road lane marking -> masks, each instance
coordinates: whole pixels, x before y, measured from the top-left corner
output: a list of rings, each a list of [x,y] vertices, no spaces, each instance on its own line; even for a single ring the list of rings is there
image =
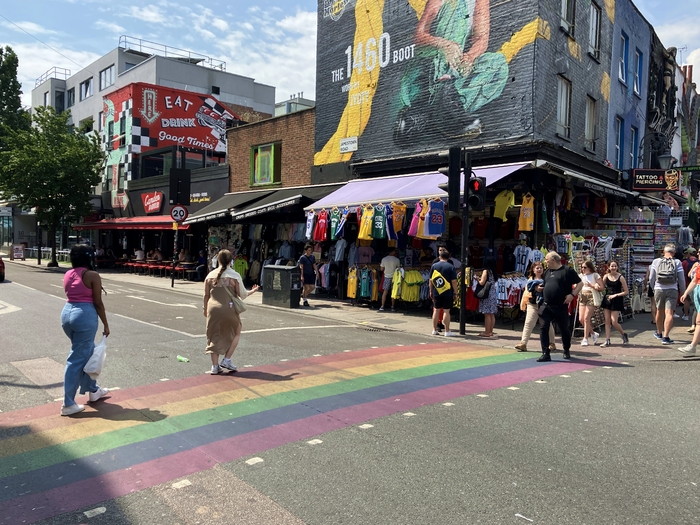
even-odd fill
[[[455,404],[450,402],[445,402],[447,403],[443,403],[443,407],[444,406],[448,407],[455,406]]]
[[[87,518],[91,518],[96,516],[102,514],[106,513],[107,510],[106,507],[99,507],[94,509],[83,512],[83,513]]]
[[[22,310],[22,308],[0,301],[0,315],[4,314],[13,313]]]
[[[371,424],[362,424],[361,426],[360,424],[358,428],[363,429],[367,429],[372,428],[375,426]]]
[[[339,328],[352,328],[352,326],[345,324],[341,325],[334,325],[312,326],[295,326],[285,327],[271,328],[252,330],[243,330],[242,333],[258,333],[278,331],[293,330],[305,330],[316,329]]]
[[[311,445],[315,445],[323,443],[323,441],[319,439],[315,439],[308,441],[307,444]]]
[[[192,334],[178,330],[162,326],[148,322],[126,316],[119,314],[112,314],[112,315],[126,319],[132,321],[161,329],[173,332],[192,338],[201,338],[206,337],[206,334]]]
[[[253,465],[264,462],[265,461],[261,458],[259,457],[255,457],[246,461],[245,463],[252,466]]]
[[[192,485],[192,483],[188,480],[186,479],[179,482],[174,483],[172,484],[172,488],[177,489],[184,488],[184,487]]]
[[[38,291],[36,289],[13,281],[13,282],[9,283],[11,284],[22,287],[23,288],[34,291]]]
[[[162,305],[167,306],[178,307],[182,307],[197,308],[197,306],[192,304],[176,303],[171,303],[163,302],[132,295],[128,295],[127,297],[153,303]]]

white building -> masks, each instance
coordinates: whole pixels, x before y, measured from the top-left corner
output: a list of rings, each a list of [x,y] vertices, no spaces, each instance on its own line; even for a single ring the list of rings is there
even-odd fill
[[[54,67],[36,80],[36,86],[32,91],[31,107],[53,106],[59,112],[70,108],[73,124],[78,127],[87,125],[92,120],[94,130],[101,131],[103,104],[102,96],[132,83],[140,82],[216,96],[218,100],[232,106],[241,114],[249,112],[261,113],[271,116],[275,114],[275,88],[256,82],[251,78],[226,72],[225,63],[200,54],[126,36],[120,36],[118,47],[75,74],[71,74],[70,70]]]

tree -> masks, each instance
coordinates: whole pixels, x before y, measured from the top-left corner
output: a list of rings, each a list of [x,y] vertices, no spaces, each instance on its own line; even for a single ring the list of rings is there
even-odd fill
[[[90,200],[94,187],[100,182],[104,156],[97,134],[83,135],[69,128],[70,111],[57,114],[52,107],[38,108],[31,118],[33,125],[28,129],[10,130],[6,137],[7,147],[0,151],[0,192],[10,195],[24,208],[35,208],[38,222],[49,232],[49,239],[55,239],[57,229],[64,218],[71,221],[78,220],[91,212]],[[57,266],[55,241],[53,242],[50,266]]]
[[[0,149],[2,149],[2,136],[7,133],[3,130],[7,128],[15,130],[20,129],[28,129],[30,124],[29,114],[21,107],[21,85],[17,78],[17,72],[19,61],[17,56],[11,48],[8,46],[4,48],[0,47]]]

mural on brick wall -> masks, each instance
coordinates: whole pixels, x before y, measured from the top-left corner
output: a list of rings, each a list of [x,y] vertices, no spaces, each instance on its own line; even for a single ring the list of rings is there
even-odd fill
[[[317,85],[315,164],[319,165],[356,159],[372,159],[442,149],[449,144],[501,140],[530,133],[531,129],[517,128],[503,110],[523,93],[532,90],[533,44],[537,38],[550,39],[550,25],[536,15],[537,3],[516,0],[491,6],[488,0],[319,0],[318,18]]]

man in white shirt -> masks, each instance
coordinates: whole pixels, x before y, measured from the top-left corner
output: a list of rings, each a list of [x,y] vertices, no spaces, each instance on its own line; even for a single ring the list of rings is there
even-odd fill
[[[397,252],[395,248],[391,248],[388,255],[381,260],[380,266],[384,276],[383,283],[382,303],[379,311],[384,311],[386,300],[391,291],[393,282],[393,275],[396,269],[400,267],[400,262],[396,255]],[[392,296],[392,306],[391,311],[395,313],[395,300]]]
[[[654,335],[657,339],[661,339],[663,345],[672,345],[674,341],[670,339],[670,332],[673,326],[673,319],[679,296],[685,292],[686,284],[685,275],[681,261],[675,258],[676,247],[672,244],[667,244],[664,248],[663,257],[654,260],[650,268],[649,285],[654,291],[654,299],[656,306],[656,325],[657,329]]]

